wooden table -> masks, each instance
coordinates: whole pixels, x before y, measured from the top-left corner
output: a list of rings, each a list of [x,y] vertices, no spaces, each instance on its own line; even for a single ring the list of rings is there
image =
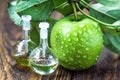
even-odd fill
[[[16,27],[9,18],[8,14],[7,13],[7,3],[6,5],[7,0],[1,0],[0,3],[0,80],[120,80],[120,59],[115,57],[117,56],[104,48],[100,59],[97,64],[90,68],[86,70],[80,71],[72,71],[62,68],[64,67],[59,66],[55,72],[51,74],[46,76],[42,76],[35,73],[30,70],[28,70],[18,69],[18,66],[13,66],[15,62],[11,55],[11,47],[15,42],[17,38],[19,38],[20,29],[17,27],[16,29]]]

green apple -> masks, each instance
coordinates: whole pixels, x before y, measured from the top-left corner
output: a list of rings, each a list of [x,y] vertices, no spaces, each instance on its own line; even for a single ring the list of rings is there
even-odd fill
[[[66,17],[62,19],[57,22],[56,23],[53,27],[50,38],[51,47],[53,50],[53,54],[58,58],[61,65],[66,68],[72,70],[81,70],[86,69],[92,66],[98,61],[103,45],[103,36],[102,32],[98,23],[88,18],[86,18],[82,15],[80,16],[78,16],[78,21],[74,21],[74,16],[72,16]]]

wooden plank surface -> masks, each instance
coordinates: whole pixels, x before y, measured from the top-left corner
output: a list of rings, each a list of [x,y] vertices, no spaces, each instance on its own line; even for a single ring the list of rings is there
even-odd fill
[[[80,71],[72,71],[62,68],[64,67],[59,66],[55,72],[51,74],[46,76],[42,76],[35,73],[29,69],[21,68],[20,70],[20,67],[16,65],[17,66],[14,66],[15,62],[11,55],[11,50],[12,44],[13,46],[15,42],[20,36],[20,29],[15,25],[13,23],[9,18],[8,14],[7,13],[7,0],[0,0],[0,80],[120,80],[120,58],[116,57],[118,56],[114,54],[109,51],[105,48],[104,48],[101,56],[100,59],[97,64],[86,70]]]

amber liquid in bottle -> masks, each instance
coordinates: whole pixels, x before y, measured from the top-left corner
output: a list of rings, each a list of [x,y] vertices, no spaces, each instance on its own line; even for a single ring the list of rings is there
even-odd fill
[[[29,45],[34,46],[36,45],[30,40],[30,39],[28,35],[28,33],[30,29],[30,24],[31,16],[29,15],[23,15],[22,17],[23,23],[22,32],[23,30],[23,35],[24,35],[22,40],[18,42],[17,43],[13,48],[13,54],[12,54],[17,64],[21,65],[22,66],[29,66],[29,62],[28,59],[31,51],[29,47],[31,46]]]

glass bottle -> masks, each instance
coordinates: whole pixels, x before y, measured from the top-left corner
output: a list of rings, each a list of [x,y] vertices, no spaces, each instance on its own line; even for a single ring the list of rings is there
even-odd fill
[[[35,45],[30,39],[28,35],[30,28],[30,24],[31,16],[29,15],[24,15],[20,18],[22,18],[22,25],[23,23],[22,27],[23,35],[23,39],[22,40],[17,42],[15,46],[13,47],[13,51],[12,55],[17,63],[23,66],[29,66],[28,58],[31,51],[32,47],[35,47]]]
[[[46,75],[51,73],[54,72],[58,65],[58,59],[53,56],[51,51],[48,45],[48,40],[47,42],[48,38],[48,32],[47,27],[48,29],[49,25],[47,22],[41,22],[39,25],[40,29],[41,27],[40,32],[40,42],[39,46],[32,51],[29,58],[29,62],[32,69],[37,73],[41,75]]]

